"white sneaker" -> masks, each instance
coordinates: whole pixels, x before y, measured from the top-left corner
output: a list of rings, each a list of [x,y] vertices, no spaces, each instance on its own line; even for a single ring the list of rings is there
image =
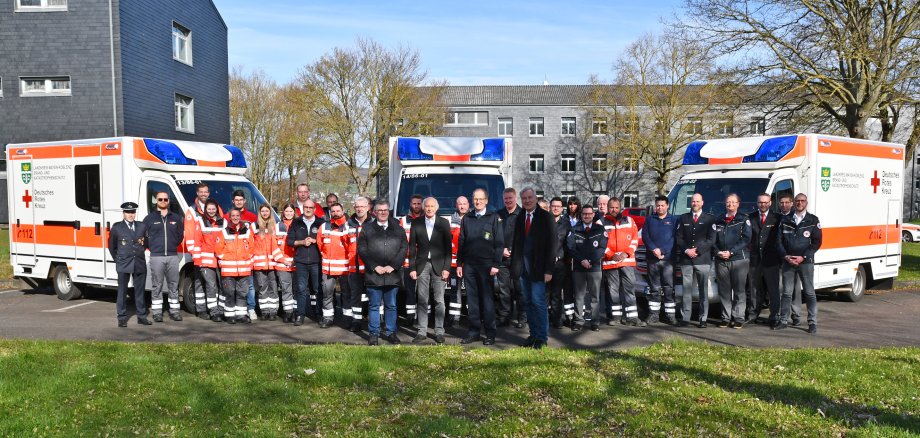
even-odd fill
[[[256,312],[254,309],[250,309],[249,311],[248,309],[248,315],[250,319],[250,320],[254,321],[258,319],[257,316]]]

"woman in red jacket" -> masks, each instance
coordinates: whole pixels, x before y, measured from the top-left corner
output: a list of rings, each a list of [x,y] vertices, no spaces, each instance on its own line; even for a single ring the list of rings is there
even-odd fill
[[[196,228],[195,240],[199,255],[198,262],[198,270],[205,294],[207,308],[210,314],[210,319],[215,322],[221,322],[224,299],[223,294],[218,298],[219,293],[218,272],[218,262],[215,254],[217,242],[221,236],[225,221],[221,216],[219,204],[214,199],[208,199],[205,204],[204,214],[198,218],[199,224]]]
[[[246,298],[249,289],[252,267],[252,256],[253,242],[249,224],[241,221],[241,210],[233,208],[228,214],[229,221],[223,229],[216,245],[216,255],[220,262],[224,302],[224,318],[229,324],[242,323],[252,323],[247,313]]]
[[[258,303],[264,319],[275,321],[278,309],[277,285],[275,281],[274,266],[274,260],[278,254],[278,249],[276,233],[276,224],[273,211],[268,204],[262,204],[259,208],[256,223],[253,224],[253,276],[255,283],[255,288],[258,294]]]
[[[295,218],[296,212],[294,205],[287,204],[283,209],[281,221],[276,225],[275,234],[277,241],[277,252],[274,260],[274,268],[281,294],[280,300],[282,309],[284,313],[284,322],[288,323],[292,323],[294,319],[294,310],[296,302],[293,295],[292,278],[294,267],[294,256],[295,248],[286,245],[287,232]]]

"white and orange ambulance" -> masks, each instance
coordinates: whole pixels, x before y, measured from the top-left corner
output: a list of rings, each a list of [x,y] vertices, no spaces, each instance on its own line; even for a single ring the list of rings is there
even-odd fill
[[[209,185],[210,195],[225,209],[230,208],[233,191],[241,190],[246,194],[249,210],[256,211],[265,198],[244,175],[247,165],[241,149],[231,145],[128,137],[7,145],[6,151],[9,167],[8,179],[10,230],[10,258],[15,276],[35,285],[50,282],[60,299],[79,299],[85,286],[116,287],[117,283],[115,265],[107,249],[108,232],[112,224],[122,220],[120,205],[127,200],[138,203],[137,221],[155,209],[155,195],[162,190],[170,194],[172,210],[183,216],[195,197],[198,184],[204,182]],[[189,292],[192,263],[188,254],[182,265],[180,287],[185,308],[194,312],[194,296]]]
[[[851,301],[859,300],[866,289],[897,277],[901,261],[904,145],[816,134],[792,135],[704,140],[693,142],[685,150],[683,168],[688,172],[679,179],[668,195],[671,214],[679,215],[690,211],[690,198],[695,193],[702,193],[705,212],[723,216],[725,195],[736,192],[741,198],[741,213],[754,211],[758,194],[767,193],[773,197],[773,209],[779,211],[777,197],[783,193],[808,195],[808,211],[819,217],[823,231],[823,243],[816,255],[815,288],[842,292]],[[711,283],[709,297],[716,297],[715,285]],[[674,285],[678,295],[682,292],[678,280]]]

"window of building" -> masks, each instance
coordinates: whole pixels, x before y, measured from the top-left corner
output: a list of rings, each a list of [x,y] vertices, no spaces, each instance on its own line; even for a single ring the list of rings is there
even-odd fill
[[[561,135],[564,136],[574,136],[576,132],[576,117],[563,117],[562,120],[562,127],[561,125],[562,130]]]
[[[608,131],[607,130],[607,117],[594,117],[592,120],[592,135],[606,135]]]
[[[15,0],[15,8],[17,12],[44,12],[67,11],[67,0]]]
[[[498,118],[498,136],[513,136],[513,118]]]
[[[575,154],[561,154],[561,171],[567,173],[571,173],[575,172],[576,168],[576,161]]]
[[[488,126],[488,112],[484,111],[456,111],[446,113],[445,125],[455,125],[478,126]]]
[[[532,173],[544,173],[545,167],[545,162],[543,154],[531,154],[529,160],[529,171]]]
[[[545,198],[545,191],[541,190],[535,190],[535,195],[536,195],[538,199],[543,198]]]
[[[619,130],[620,134],[625,135],[630,135],[638,132],[639,126],[639,120],[638,116],[634,115],[625,115],[618,120],[619,124]]]
[[[733,118],[729,117],[718,120],[716,127],[716,135],[723,136],[728,136],[733,135],[734,131],[734,123]]]
[[[172,28],[172,38],[173,58],[188,65],[192,65],[192,40],[191,31],[183,26],[173,21]]]
[[[20,79],[21,85],[20,91],[22,96],[71,96],[71,81],[70,77],[25,77]]]
[[[80,209],[96,213],[101,213],[101,205],[100,164],[92,164],[90,165],[74,165],[75,181],[75,204]]]
[[[639,207],[639,196],[638,192],[634,191],[626,191],[623,196],[622,201],[622,207],[624,208]]]
[[[563,190],[561,193],[561,197],[566,198],[572,197],[576,195],[576,192],[572,190]]]
[[[531,117],[529,120],[529,136],[544,136],[544,118],[540,117]]]
[[[180,94],[175,94],[175,124],[176,130],[189,133],[194,133],[194,99]]]
[[[749,127],[749,133],[752,135],[765,135],[765,117],[753,117],[750,122]]]
[[[638,157],[632,154],[627,154],[623,159],[623,170],[626,172],[638,172],[639,168],[639,161]]]
[[[608,162],[607,158],[607,154],[594,154],[592,158],[592,171],[598,173],[607,172],[607,167],[608,169],[607,162]]]
[[[693,135],[702,135],[703,133],[702,118],[698,117],[688,117],[687,122],[686,128],[686,132]]]
[[[3,90],[2,86],[3,82],[2,81],[2,77],[0,77],[0,97],[3,97]]]
[[[920,165],[920,155],[917,155],[916,160],[916,164],[919,165]]]

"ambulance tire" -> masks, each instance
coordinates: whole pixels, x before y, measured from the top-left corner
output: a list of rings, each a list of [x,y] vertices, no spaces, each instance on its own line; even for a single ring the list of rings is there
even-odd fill
[[[57,265],[52,271],[51,279],[54,290],[58,298],[65,301],[75,300],[81,298],[83,294],[83,287],[74,283],[71,279],[69,272],[69,270],[66,265]]]
[[[192,276],[194,275],[194,268],[189,268],[180,273],[179,282],[179,286],[180,301],[182,304],[182,308],[187,312],[191,314],[196,314],[196,307]]]
[[[851,289],[844,294],[843,299],[850,302],[858,302],[864,295],[867,284],[867,275],[864,266],[860,265],[857,270],[856,274],[853,281]]]

